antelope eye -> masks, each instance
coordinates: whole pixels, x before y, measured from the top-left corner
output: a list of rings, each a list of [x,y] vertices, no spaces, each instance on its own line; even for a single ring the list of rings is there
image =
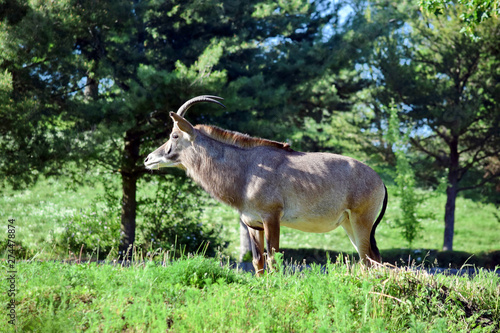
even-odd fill
[[[173,139],[178,139],[179,137],[180,136],[176,133],[172,134],[172,136]]]

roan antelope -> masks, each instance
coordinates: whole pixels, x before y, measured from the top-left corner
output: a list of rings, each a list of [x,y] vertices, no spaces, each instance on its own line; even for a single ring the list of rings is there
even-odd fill
[[[144,162],[147,169],[155,170],[165,167],[177,167],[185,170],[190,177],[214,197],[238,210],[242,222],[248,226],[252,244],[253,264],[258,275],[264,270],[264,238],[268,253],[268,266],[272,267],[274,260],[274,251],[279,251],[280,226],[285,226],[308,232],[323,233],[342,226],[365,264],[370,265],[370,259],[378,262],[382,261],[374,236],[376,228],[384,215],[387,203],[387,190],[381,179],[375,171],[361,162],[345,156],[327,153],[305,153],[292,150],[288,144],[257,138],[207,125],[192,126],[184,117],[185,112],[194,104],[202,102],[220,103],[217,96],[198,96],[186,102],[176,113],[169,112],[174,124],[169,140],[149,155]]]

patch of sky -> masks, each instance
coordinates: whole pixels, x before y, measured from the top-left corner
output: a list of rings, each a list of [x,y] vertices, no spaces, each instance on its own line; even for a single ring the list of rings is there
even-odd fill
[[[381,82],[384,76],[380,70],[374,66],[364,63],[366,64],[359,64],[359,63],[355,65],[355,70],[360,73],[361,77],[361,78],[378,82]]]
[[[354,10],[351,5],[339,0],[334,0],[327,2],[323,5],[322,4],[318,5],[318,10],[320,13],[321,17],[331,14],[333,12],[337,12],[337,14],[329,23],[324,26],[322,33],[322,42],[326,42],[338,33],[340,29],[342,29],[347,22],[350,15],[354,14]]]
[[[99,80],[99,84],[98,89],[99,94],[103,94],[110,90],[114,85],[114,80],[110,78],[103,78]],[[78,88],[67,94],[70,96],[75,96],[78,92],[83,90],[87,84],[87,77],[83,77],[78,81],[77,86]]]
[[[409,138],[424,138],[429,136],[433,134],[433,130],[427,123],[427,119],[423,119],[420,123],[406,124],[400,123],[400,130],[402,133],[407,131],[409,127],[410,129]],[[387,120],[383,119],[380,122],[380,128],[374,125],[367,129],[366,130],[370,132],[375,133],[381,130],[384,134],[388,129],[388,124]],[[413,106],[402,103],[396,106],[399,112],[406,113],[413,111]],[[375,107],[374,105],[358,105],[357,108],[361,109],[359,110],[365,109],[366,112],[370,113]],[[375,146],[380,146],[382,142],[376,140],[371,143]],[[410,146],[408,142],[408,144],[398,148],[399,149],[407,150]],[[383,105],[379,105],[378,108],[383,109],[387,108]],[[365,128],[360,131],[365,132]],[[394,145],[392,149],[397,149]]]
[[[354,11],[352,7],[344,2],[339,0],[333,0],[318,4],[317,10],[320,16],[324,17],[331,14],[333,12],[337,12],[337,14],[330,23],[325,24],[321,33],[322,37],[321,41],[326,42],[332,38],[343,26],[347,22],[348,18]],[[265,47],[268,52],[275,51],[275,47],[279,45],[292,42],[292,39],[279,35],[281,36],[276,36],[265,39],[261,44]],[[306,24],[294,31],[297,33],[304,33],[308,28]],[[278,7],[274,13],[278,14],[282,11]]]

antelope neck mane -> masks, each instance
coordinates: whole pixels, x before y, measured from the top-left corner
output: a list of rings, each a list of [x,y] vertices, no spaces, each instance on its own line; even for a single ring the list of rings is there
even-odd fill
[[[248,135],[237,132],[222,129],[218,127],[209,125],[196,125],[195,128],[205,135],[217,141],[221,142],[242,148],[251,148],[261,146],[268,146],[277,148],[282,149],[288,151],[293,151],[288,143],[284,143],[266,139],[252,137]]]

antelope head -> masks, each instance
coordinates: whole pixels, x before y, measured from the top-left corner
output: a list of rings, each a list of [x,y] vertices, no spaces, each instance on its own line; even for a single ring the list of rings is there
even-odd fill
[[[184,117],[186,111],[195,104],[203,102],[209,102],[218,104],[225,108],[225,106],[216,99],[223,99],[220,97],[207,95],[203,95],[190,99],[180,107],[176,113],[170,111],[170,116],[174,123],[174,125],[168,141],[153,152],[148,155],[144,162],[146,168],[152,170],[168,167],[175,167],[184,168],[181,161],[181,152],[192,145],[196,136],[196,131],[193,126]]]

